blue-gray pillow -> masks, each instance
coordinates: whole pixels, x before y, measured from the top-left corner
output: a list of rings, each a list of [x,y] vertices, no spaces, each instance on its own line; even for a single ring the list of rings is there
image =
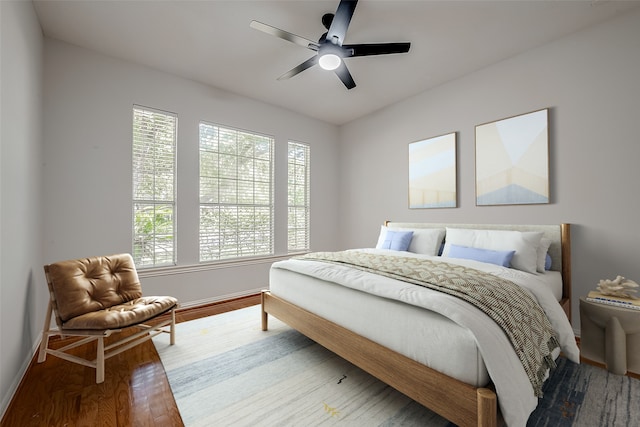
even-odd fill
[[[448,256],[454,258],[470,259],[487,263],[490,263],[506,267],[509,267],[515,251],[501,251],[454,245],[450,245]]]
[[[545,270],[550,270],[552,265],[552,259],[551,257],[547,252],[546,256],[545,265]]]
[[[407,251],[411,242],[413,235],[413,231],[397,231],[387,230],[384,240],[379,248],[382,249],[389,249],[399,251]]]

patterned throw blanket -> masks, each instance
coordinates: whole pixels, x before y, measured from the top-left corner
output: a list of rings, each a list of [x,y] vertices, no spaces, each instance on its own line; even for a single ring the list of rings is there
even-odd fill
[[[530,294],[511,281],[474,269],[444,262],[408,257],[400,257],[355,251],[321,252],[306,254],[295,259],[312,260],[345,265],[365,271],[422,286],[460,298],[472,304],[485,313],[503,329],[513,346],[531,383],[537,397],[542,397],[542,386],[548,369],[555,369],[555,362],[551,354],[559,345],[555,332],[543,310]]]

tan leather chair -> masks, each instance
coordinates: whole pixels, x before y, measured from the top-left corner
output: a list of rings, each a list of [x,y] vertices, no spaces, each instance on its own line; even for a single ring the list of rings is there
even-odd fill
[[[50,298],[37,363],[43,362],[48,354],[76,363],[96,369],[96,383],[103,383],[105,374],[104,365],[106,359],[133,347],[163,332],[169,332],[171,345],[175,344],[175,310],[178,306],[178,299],[168,296],[142,296],[142,290],[131,254],[119,254],[113,255],[63,261],[44,266],[45,273],[50,293]],[[84,359],[67,351],[97,339],[97,354],[94,360]],[[77,337],[84,337],[58,349],[49,348],[49,338],[54,335]],[[114,333],[130,327],[138,327],[139,331],[105,346],[104,339]],[[143,323],[170,311],[169,318],[151,325]],[[57,327],[51,327],[51,317],[54,313]]]

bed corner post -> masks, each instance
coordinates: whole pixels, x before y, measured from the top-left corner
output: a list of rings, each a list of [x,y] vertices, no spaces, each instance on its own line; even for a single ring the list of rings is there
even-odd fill
[[[265,309],[265,304],[266,294],[269,292],[266,290],[262,290],[261,295],[261,315],[262,327],[262,331],[267,331],[268,329],[268,314]]]
[[[563,298],[567,300],[568,302],[564,308],[570,323],[572,319],[571,306],[572,294],[571,296],[572,285],[571,268],[572,270],[571,261],[571,224],[567,223],[561,223],[561,252],[562,266],[561,271],[563,282]]]
[[[478,388],[476,392],[477,394],[477,425],[480,427],[497,427],[497,396],[492,390],[485,388]]]

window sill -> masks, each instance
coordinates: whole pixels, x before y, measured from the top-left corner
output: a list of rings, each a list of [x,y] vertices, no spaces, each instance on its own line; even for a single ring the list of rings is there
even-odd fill
[[[301,255],[308,252],[295,252],[282,255],[275,255],[256,257],[238,258],[198,264],[169,266],[161,267],[141,268],[137,270],[139,278],[144,278],[166,276],[172,275],[185,274],[222,269],[264,264],[270,264],[277,261],[288,259],[294,256]]]

